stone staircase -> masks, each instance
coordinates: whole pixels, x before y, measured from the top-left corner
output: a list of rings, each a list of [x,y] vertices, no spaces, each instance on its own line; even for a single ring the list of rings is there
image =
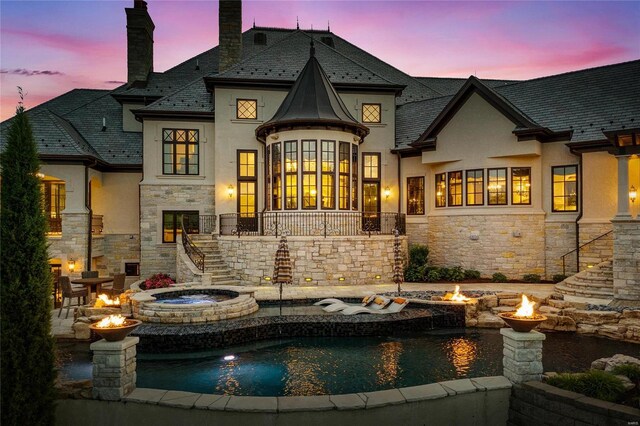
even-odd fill
[[[613,280],[612,261],[608,260],[598,264],[592,268],[587,269],[567,278],[555,286],[555,290],[565,296],[570,296],[588,299],[597,299],[610,301],[613,297]]]
[[[214,236],[203,234],[190,235],[192,242],[205,254],[205,263],[204,274],[209,275],[211,280],[211,285],[241,285],[240,281],[236,278],[234,274],[227,266],[220,251],[217,240]]]

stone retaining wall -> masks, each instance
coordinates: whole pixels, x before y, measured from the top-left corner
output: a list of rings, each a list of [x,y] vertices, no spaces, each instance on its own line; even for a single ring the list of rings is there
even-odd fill
[[[587,245],[580,250],[580,271],[584,270],[590,265],[596,265],[604,261],[612,258],[613,254],[613,237],[610,233],[609,235],[593,242]],[[582,245],[612,230],[612,223],[609,221],[605,223],[580,223],[579,230],[580,230],[579,243]]]
[[[322,426],[421,425],[428,421],[429,426],[450,425],[499,426],[506,425],[511,384],[504,376],[471,379],[463,379],[412,387],[354,394],[309,396],[265,397],[217,395],[140,388],[135,390],[121,402],[110,402],[90,400],[58,400],[56,406],[56,421],[58,425],[81,424],[88,426],[110,426],[126,418],[127,424],[180,425],[208,425],[225,426],[248,425],[281,426]]]
[[[563,274],[562,256],[576,248],[576,225],[574,220],[562,221],[553,220],[544,222],[545,242],[545,276],[549,279],[555,274]],[[575,253],[565,257],[565,274],[570,275],[577,271],[577,257]]]
[[[539,382],[528,382],[521,385],[514,385],[510,402],[508,425],[519,426],[558,425],[618,425],[622,426],[637,425],[640,418],[640,410],[634,408],[595,399],[576,393],[567,391]]]
[[[299,285],[350,285],[384,283],[393,282],[393,265],[394,257],[393,250],[394,236],[369,236],[329,237],[325,238],[292,236],[288,238],[293,274],[293,283]],[[227,265],[244,284],[264,284],[263,277],[273,277],[275,255],[280,239],[273,237],[250,237],[218,236],[218,243]],[[402,251],[406,259],[407,237],[402,236]],[[304,279],[311,278],[310,282]],[[342,277],[343,281],[338,280]]]
[[[431,263],[437,266],[461,266],[465,269],[476,269],[486,276],[490,276],[496,272],[501,272],[509,278],[521,278],[525,274],[531,273],[545,275],[545,229],[544,214],[523,214],[521,215],[481,215],[435,216],[429,217],[428,236]]]
[[[614,249],[613,264],[614,298],[616,299],[640,301],[640,220],[619,220],[613,219]]]

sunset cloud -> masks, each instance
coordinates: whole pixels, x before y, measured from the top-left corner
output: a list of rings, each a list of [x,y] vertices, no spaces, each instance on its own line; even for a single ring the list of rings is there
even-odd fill
[[[30,70],[22,68],[10,69],[6,69],[2,68],[4,69],[0,69],[0,74],[9,74],[25,76],[31,76],[46,75],[51,76],[60,75],[64,75],[64,73],[58,71],[46,70]]]

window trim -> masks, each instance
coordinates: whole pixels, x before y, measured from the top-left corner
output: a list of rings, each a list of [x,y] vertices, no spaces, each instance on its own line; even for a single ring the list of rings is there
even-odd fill
[[[511,205],[532,205],[531,198],[531,188],[532,178],[531,167],[511,167]],[[528,194],[528,202],[524,203],[523,201],[518,203],[514,202],[515,197],[514,196],[515,189],[514,184],[514,180],[513,176],[514,170],[518,170],[520,169],[524,169],[528,170],[529,181]]]
[[[365,194],[364,187],[366,183],[378,183],[377,206],[376,212],[380,212],[381,208],[381,177],[382,173],[381,154],[380,152],[362,152],[362,192],[362,212],[365,213],[364,209],[366,204],[364,198]],[[368,156],[374,156],[378,158],[377,164],[378,174],[377,178],[367,178],[365,172],[366,163],[365,158]]]
[[[283,160],[282,165],[284,173],[283,186],[284,186],[283,197],[283,204],[284,210],[299,210],[300,204],[300,193],[299,195],[300,183],[298,178],[300,169],[299,140],[288,140],[283,142],[283,151],[282,149]],[[287,145],[295,147],[294,151],[288,151],[295,153],[294,162],[296,166],[296,171],[287,171],[286,165],[287,163]],[[295,185],[291,186],[287,186],[287,176],[295,177]],[[295,197],[289,197],[287,189],[290,188],[295,188]],[[295,207],[288,207],[288,199],[295,200]]]
[[[551,208],[553,213],[575,213],[579,211],[580,199],[579,176],[579,168],[578,164],[567,164],[565,165],[559,165],[551,166]],[[556,210],[554,206],[554,201],[555,197],[554,190],[554,169],[559,168],[565,168],[568,167],[575,167],[576,171],[576,205],[574,210]]]
[[[425,185],[426,184],[424,176],[410,176],[406,178],[407,195],[406,200],[407,204],[406,205],[406,211],[407,215],[416,216],[423,216],[426,214],[425,201],[426,196]],[[421,199],[418,204],[421,208],[422,212],[420,213],[410,213],[410,180],[417,179],[421,181]]]
[[[318,173],[319,166],[318,157],[318,139],[300,139],[301,155],[301,180],[300,184],[301,194],[301,210],[317,210],[318,206]],[[315,189],[316,193],[314,197],[309,197],[309,199],[314,199],[314,206],[305,207],[305,176],[313,176],[315,179]],[[311,171],[306,170],[305,165],[305,152],[314,153],[315,165],[315,170]],[[305,142],[314,144],[315,150],[305,151],[304,146]]]
[[[199,210],[162,210],[161,234],[161,238],[162,244],[174,244],[178,243],[178,224],[177,222],[179,214],[195,214],[199,216],[200,214]],[[174,223],[173,234],[174,241],[165,241],[165,214],[168,213],[173,214],[173,219]],[[199,222],[195,224],[199,226]]]
[[[446,176],[447,192],[447,207],[462,207],[464,204],[464,188],[463,171],[461,170],[448,171]],[[451,189],[451,181],[450,176],[457,173],[460,175],[460,204],[455,204],[451,203],[452,198]]]
[[[337,147],[340,145],[338,140],[321,139],[319,146],[320,159],[319,163],[320,175],[320,180],[319,184],[320,188],[320,210],[337,210],[339,200],[337,200],[338,196],[337,187],[337,181],[336,177],[338,173],[338,162]],[[333,150],[328,152],[333,152],[333,171],[329,172],[323,170],[324,160],[323,154],[325,151],[323,150],[325,141],[333,144]],[[323,177],[326,175],[332,177],[333,195],[331,198],[332,202],[332,207],[325,207],[323,202],[324,196],[324,190],[325,186]]]
[[[257,213],[258,207],[258,174],[257,176],[258,168],[257,164],[258,160],[258,150],[238,149],[236,157],[237,159],[237,170],[236,174],[237,178],[237,207],[237,213],[241,212],[240,208],[241,208],[240,202],[241,198],[241,187],[240,182],[253,182],[255,185],[254,195],[255,205],[255,211],[252,213]],[[250,153],[254,154],[253,176],[242,176],[240,170],[241,170],[240,157],[242,153]]]
[[[381,103],[371,103],[367,102],[361,104],[361,121],[362,123],[373,124],[381,124],[382,122],[382,107]],[[364,115],[365,105],[368,106],[377,106],[379,110],[379,114],[378,121],[366,121]]]
[[[337,180],[338,188],[337,199],[338,203],[337,206],[338,210],[346,211],[351,210],[351,171],[352,167],[351,160],[351,143],[344,141],[338,141],[337,148],[337,160],[338,182]],[[346,155],[347,165],[347,171],[343,172],[341,168],[341,157],[343,153],[342,147],[347,146]],[[342,178],[346,178],[346,192],[342,198],[342,188],[343,190],[342,182]],[[346,200],[346,207],[341,207],[341,203],[343,199]]]
[[[162,128],[162,175],[171,176],[199,176],[201,168],[200,165],[200,158],[201,154],[200,149],[200,129],[174,128]],[[196,132],[197,140],[194,144],[197,148],[197,164],[194,165],[197,167],[197,173],[190,173],[189,153],[188,149],[190,144],[188,139],[190,130]],[[176,145],[179,144],[185,144],[185,155],[186,161],[185,165],[187,173],[182,174],[176,172],[177,168],[177,152]],[[165,172],[165,148],[166,145],[172,145],[172,168],[173,172],[169,173]],[[186,131],[185,142],[183,143],[176,140],[176,131]],[[164,141],[164,135],[166,131],[172,131],[172,141]]]
[[[236,119],[239,120],[257,120],[258,118],[258,106],[257,99],[241,98],[236,98],[236,108],[235,106],[236,114]],[[240,117],[239,114],[239,103],[243,101],[248,102],[255,102],[255,117]]]
[[[509,179],[509,171],[507,167],[496,167],[494,168],[487,168],[487,181],[486,192],[487,196],[486,205],[489,206],[502,206],[509,205],[509,191],[508,189],[510,184]],[[505,186],[504,190],[505,194],[505,203],[491,203],[491,200],[489,192],[490,174],[491,170],[505,170]]]
[[[440,173],[434,173],[434,186],[435,190],[434,195],[435,196],[434,201],[435,208],[447,208],[447,172],[442,172]],[[439,188],[438,185],[444,181],[444,188],[443,186],[444,191],[442,197],[443,203],[439,206],[438,193]],[[442,176],[444,179],[440,181],[438,179],[439,176]]]
[[[465,198],[464,196],[466,206],[485,206],[485,169],[480,168],[478,169],[473,169],[465,170]],[[472,194],[477,195],[479,194],[483,202],[477,203],[469,203],[469,180],[468,182],[470,172],[477,172],[480,171],[482,175],[482,179],[481,183],[482,187],[480,192],[473,191]]]

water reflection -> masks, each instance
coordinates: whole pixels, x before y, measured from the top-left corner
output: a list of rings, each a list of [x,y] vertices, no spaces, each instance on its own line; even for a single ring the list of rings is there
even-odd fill
[[[471,366],[476,359],[477,355],[477,342],[465,337],[459,337],[457,338],[453,338],[446,343],[445,348],[447,356],[453,365],[457,374],[461,377],[466,376],[469,371]]]
[[[223,363],[220,367],[219,373],[218,382],[215,389],[217,393],[236,394],[236,393],[240,387],[240,384],[236,376],[239,369],[239,365],[237,361],[232,361]]]
[[[379,345],[377,349],[380,351],[380,357],[379,361],[376,365],[376,383],[383,386],[387,385],[391,386],[395,384],[400,372],[399,359],[403,351],[403,346],[401,342],[394,341],[396,342],[384,342]]]
[[[327,383],[319,377],[323,373],[322,364],[324,364],[325,372],[329,370],[327,363],[327,355],[325,350],[307,350],[297,347],[291,347],[286,349],[285,364],[287,370],[287,374],[284,379],[284,394],[294,396],[315,395],[327,393],[325,385]]]

